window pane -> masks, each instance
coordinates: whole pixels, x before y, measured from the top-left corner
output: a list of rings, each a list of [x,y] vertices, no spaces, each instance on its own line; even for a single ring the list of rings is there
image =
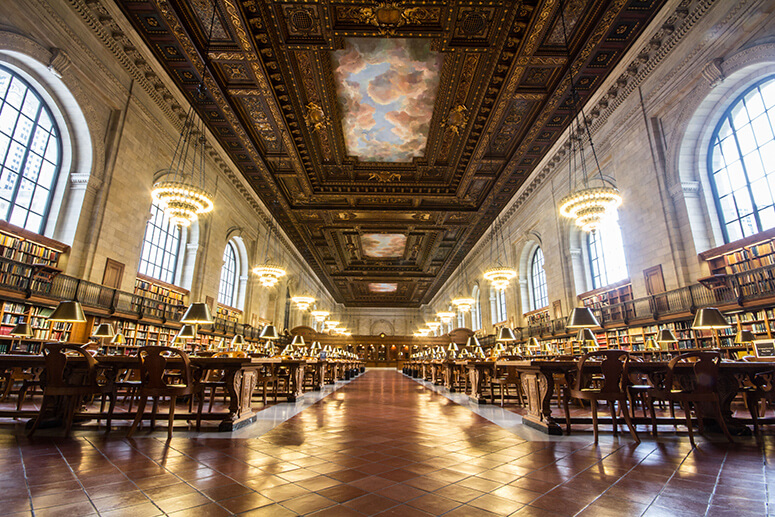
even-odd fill
[[[708,166],[712,169],[711,178],[722,224],[725,229],[727,243],[773,227],[773,200],[775,196],[775,141],[773,137],[773,121],[775,117],[775,75],[769,78],[745,92],[730,108],[717,127],[709,148]]]
[[[158,205],[154,203],[151,207],[151,217],[147,225],[141,253],[139,272],[144,275],[151,276],[167,283],[174,283],[177,261],[177,256],[180,245],[179,231],[177,227],[171,225]]]
[[[0,195],[14,207],[10,217],[10,222],[31,231],[39,233],[43,230],[43,225],[51,200],[50,193],[54,190],[60,167],[59,158],[59,138],[49,110],[40,97],[25,81],[6,68],[0,67],[0,134],[0,162],[7,167],[0,178]],[[19,181],[18,175],[11,172],[23,172],[23,179],[17,190],[15,183]],[[12,135],[13,139],[9,146],[7,137]],[[34,211],[34,217],[27,214],[30,209]],[[4,84],[10,84],[6,91]],[[45,152],[48,162],[43,159]]]

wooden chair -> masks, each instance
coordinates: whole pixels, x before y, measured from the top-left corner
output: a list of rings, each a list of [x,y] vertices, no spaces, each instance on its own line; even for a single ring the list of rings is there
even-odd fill
[[[174,347],[156,346],[146,346],[140,348],[138,355],[140,359],[141,385],[138,395],[140,399],[138,404],[137,413],[127,437],[131,437],[143,418],[148,397],[153,397],[154,401],[151,417],[151,429],[155,428],[155,422],[159,397],[170,397],[168,433],[168,439],[172,438],[175,408],[178,397],[191,396],[199,396],[196,424],[196,430],[200,430],[204,396],[200,385],[194,383],[189,356],[186,352]],[[176,366],[172,369],[180,371],[181,384],[169,384],[166,372],[169,359],[161,354],[165,352],[179,356],[182,363],[180,367]]]
[[[523,398],[523,393],[520,375],[514,367],[503,367],[504,373],[500,374],[497,365],[495,375],[490,381],[491,387],[491,403],[494,404],[495,392],[495,387],[498,386],[500,393],[500,402],[501,408],[504,404],[504,393],[508,396],[508,387],[511,385],[515,386],[519,405],[524,407]],[[522,360],[521,356],[518,360]]]
[[[716,418],[726,437],[732,443],[733,439],[729,432],[723,417],[717,387],[721,357],[718,352],[710,351],[696,351],[682,354],[671,359],[668,364],[668,369],[663,387],[647,391],[650,408],[653,435],[657,437],[657,424],[654,409],[654,400],[665,400],[671,405],[675,402],[679,403],[684,412],[691,444],[695,447],[691,416],[691,407],[694,406],[696,412],[696,403],[708,403],[714,407]],[[682,379],[677,376],[675,370],[679,364],[687,364],[691,366],[691,373]],[[697,420],[700,431],[703,432],[703,422],[698,412]]]
[[[597,402],[603,400],[608,402],[612,419],[614,436],[618,434],[618,427],[614,402],[618,402],[623,409],[622,413],[631,435],[636,442],[640,444],[640,440],[636,432],[627,407],[628,397],[626,389],[629,358],[629,354],[625,351],[619,350],[601,350],[583,355],[579,360],[576,375],[572,386],[566,390],[563,402],[566,419],[566,431],[569,435],[571,431],[569,404],[569,399],[589,400],[591,404],[595,444],[598,440]],[[601,360],[600,367],[602,374],[598,387],[589,387],[591,377],[584,372],[585,364],[589,361]]]
[[[49,407],[56,397],[60,397],[64,406],[63,416],[65,420],[65,435],[69,436],[75,414],[81,404],[84,397],[99,394],[110,397],[110,403],[107,420],[107,429],[110,430],[116,395],[113,383],[101,384],[97,381],[98,376],[97,363],[93,356],[79,345],[61,344],[45,344],[43,352],[45,361],[43,398],[38,415],[29,431],[27,436],[32,436]]]

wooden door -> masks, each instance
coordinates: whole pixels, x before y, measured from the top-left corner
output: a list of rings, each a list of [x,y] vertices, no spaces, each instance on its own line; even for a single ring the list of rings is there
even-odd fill
[[[666,296],[656,296],[666,291],[664,279],[661,265],[658,265],[644,270],[644,276],[648,295],[654,296],[655,308],[655,312],[665,312],[669,307]]]

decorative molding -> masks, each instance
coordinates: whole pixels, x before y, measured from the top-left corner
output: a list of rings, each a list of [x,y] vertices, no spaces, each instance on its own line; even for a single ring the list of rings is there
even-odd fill
[[[708,82],[710,87],[713,88],[724,80],[725,76],[721,66],[723,59],[721,58],[715,58],[706,64],[702,71],[702,75]]]
[[[685,198],[700,198],[700,193],[701,185],[699,181],[683,181],[683,182],[674,184],[670,188],[670,194],[674,201],[678,201]]]

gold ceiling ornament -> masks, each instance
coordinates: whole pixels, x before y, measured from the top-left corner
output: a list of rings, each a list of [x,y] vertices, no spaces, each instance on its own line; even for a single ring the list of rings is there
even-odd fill
[[[315,298],[310,296],[303,295],[292,296],[291,301],[297,306],[298,310],[303,311],[308,310],[311,304],[315,302]]]
[[[442,122],[442,126],[444,126],[457,135],[459,135],[461,130],[465,127],[468,122],[467,108],[463,105],[458,105],[449,112],[446,120]]]
[[[569,133],[570,152],[568,162],[568,180],[570,193],[561,199],[559,210],[562,216],[573,220],[576,226],[586,233],[597,230],[610,215],[614,214],[622,202],[622,196],[613,181],[604,177],[602,173],[588,124],[582,106],[577,107],[578,96],[573,75],[573,67],[570,69],[570,92],[574,115]],[[587,172],[585,153],[583,147],[584,137],[588,140],[596,170],[591,180]],[[566,53],[569,63],[571,60],[563,10],[560,11]],[[573,122],[576,122],[576,130],[573,129]],[[592,181],[600,183],[592,186]]]
[[[360,19],[364,22],[376,26],[381,34],[388,37],[394,36],[398,28],[408,24],[418,24],[421,20],[420,13],[421,9],[416,7],[410,8],[403,7],[403,2],[389,1],[391,2],[378,2],[375,7],[361,7],[359,14]]]
[[[321,106],[313,102],[311,102],[306,105],[306,112],[304,116],[305,122],[312,132],[324,130],[329,124],[330,120],[325,114]]]
[[[319,310],[314,310],[310,312],[312,313],[311,314],[317,323],[323,323],[329,315],[329,311]]]
[[[445,311],[441,311],[436,314],[436,315],[444,324],[448,324],[452,321],[456,314],[453,312]]]
[[[371,180],[375,180],[379,182],[391,182],[395,180],[400,181],[403,176],[399,173],[392,172],[386,171],[379,171],[370,173],[368,179]]]

